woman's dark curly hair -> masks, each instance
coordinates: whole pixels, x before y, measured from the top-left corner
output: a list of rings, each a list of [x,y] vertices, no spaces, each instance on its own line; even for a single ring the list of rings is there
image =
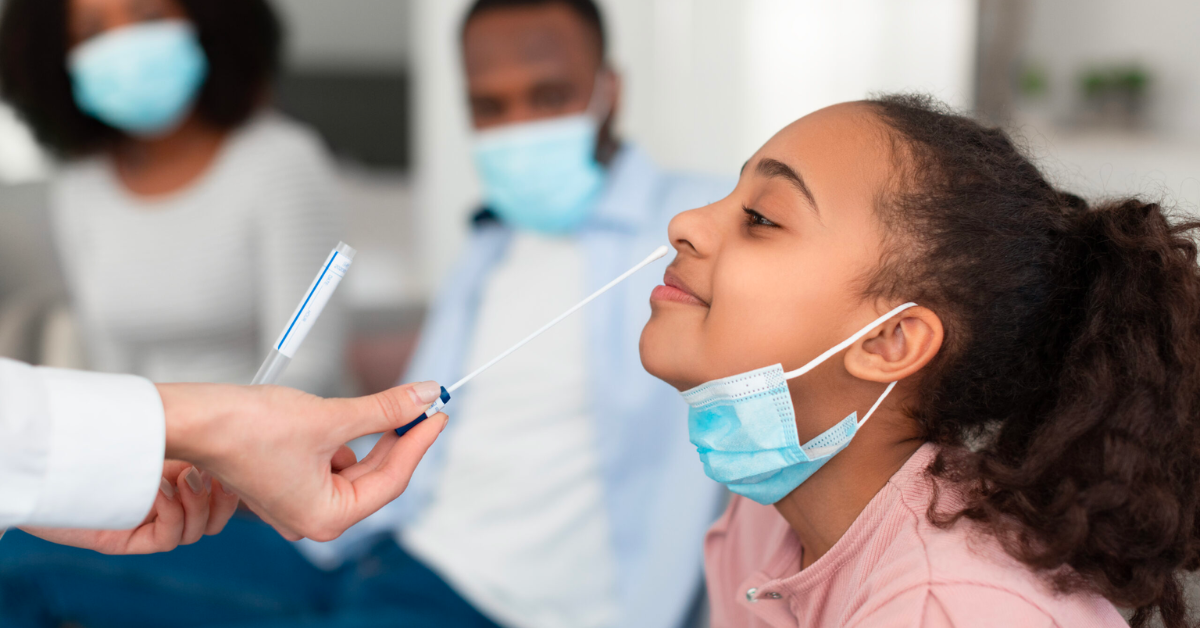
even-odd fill
[[[6,0],[0,23],[0,94],[11,103],[31,126],[40,141],[62,155],[73,156],[104,149],[123,136],[121,132],[81,112],[75,103],[67,69],[68,39],[67,0]],[[265,0],[176,0],[195,26],[209,62],[209,74],[197,102],[197,112],[205,121],[222,128],[234,128],[246,120],[260,105],[279,62],[282,32],[277,18]]]
[[[893,233],[884,262],[869,283],[868,294],[921,303],[939,313],[945,327],[945,343],[921,383],[911,413],[929,440],[944,446],[929,470],[934,477],[966,487],[966,505],[958,512],[942,512],[932,504],[929,517],[943,526],[964,518],[978,522],[997,537],[1008,553],[1047,577],[1060,591],[1093,590],[1120,606],[1136,609],[1132,625],[1145,626],[1157,612],[1169,628],[1188,625],[1179,575],[1200,568],[1200,278],[1194,235],[1200,223],[1173,221],[1159,204],[1128,198],[1091,206],[1080,197],[1057,190],[1000,129],[988,128],[923,96],[887,96],[866,103],[886,125],[896,163],[894,183],[880,198],[879,213]]]

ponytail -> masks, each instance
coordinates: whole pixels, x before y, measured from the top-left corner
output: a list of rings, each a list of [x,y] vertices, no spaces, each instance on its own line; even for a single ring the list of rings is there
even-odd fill
[[[944,446],[929,472],[966,488],[965,507],[947,514],[930,505],[931,520],[947,526],[962,518],[980,523],[996,536],[1008,553],[1046,576],[1061,591],[1090,590],[1134,611],[1133,626],[1145,626],[1157,614],[1168,628],[1188,625],[1179,572],[1200,569],[1200,278],[1194,234],[1200,223],[1173,220],[1160,205],[1129,198],[1092,207],[1078,197],[1055,190],[1000,130],[985,128],[920,97],[901,96],[870,102],[899,141],[897,157],[908,177],[879,207],[886,220],[903,228],[868,292],[926,303],[943,317],[948,342],[922,381],[911,413],[930,439]]]

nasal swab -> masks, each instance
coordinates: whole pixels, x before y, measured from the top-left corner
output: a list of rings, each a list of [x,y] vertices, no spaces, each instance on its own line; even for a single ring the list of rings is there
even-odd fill
[[[574,306],[515,345],[466,376],[447,389],[451,394],[463,385],[481,373],[502,360],[541,334],[548,330],[610,289],[649,264],[665,256],[669,250],[665,245],[655,250],[653,254],[579,303]]]
[[[442,387],[440,397],[417,419],[395,430],[398,435],[402,436],[418,424],[442,410],[451,398],[451,394],[483,372],[505,358],[612,288],[651,263],[664,257],[669,251],[669,247],[664,245],[655,250],[651,255],[568,310],[510,348],[464,377],[448,388]]]

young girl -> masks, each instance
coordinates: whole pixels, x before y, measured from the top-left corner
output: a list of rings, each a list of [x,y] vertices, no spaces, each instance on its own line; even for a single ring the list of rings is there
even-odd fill
[[[690,406],[689,431],[707,473],[736,494],[705,543],[713,626],[1029,626],[1100,627],[1126,625],[1116,606],[1134,609],[1133,626],[1144,626],[1157,614],[1169,628],[1188,625],[1178,574],[1199,567],[1200,420],[1200,277],[1192,235],[1197,223],[1173,224],[1159,205],[1130,199],[1094,206],[1054,188],[1005,136],[920,97],[890,97],[821,110],[786,127],[747,162],[735,192],[721,202],[677,216],[669,231],[678,256],[652,297],[653,316],[642,334],[641,353],[647,370],[682,390]]]

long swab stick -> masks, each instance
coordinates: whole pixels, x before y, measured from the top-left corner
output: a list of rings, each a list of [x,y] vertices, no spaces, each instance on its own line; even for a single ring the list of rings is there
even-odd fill
[[[402,435],[422,421],[441,410],[450,399],[451,394],[480,374],[501,361],[543,333],[547,331],[615,286],[653,262],[664,257],[670,251],[666,245],[659,247],[645,259],[574,306],[493,359],[464,377],[448,388],[443,388],[441,396],[425,413],[411,423],[396,429],[397,434]]]

